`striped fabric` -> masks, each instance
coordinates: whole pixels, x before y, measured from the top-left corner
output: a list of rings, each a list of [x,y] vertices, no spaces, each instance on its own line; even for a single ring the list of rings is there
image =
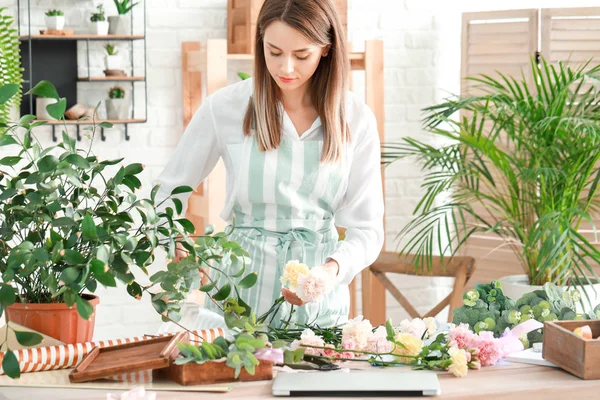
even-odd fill
[[[155,337],[143,336],[145,337],[139,337],[92,342],[33,348],[14,351],[20,365],[21,373],[44,371],[71,368],[77,366],[94,347],[104,348],[129,343],[142,341],[151,339]],[[210,343],[219,336],[225,335],[222,328],[194,331],[194,336],[188,333],[186,340],[193,343],[197,341],[197,335]],[[136,383],[137,382],[150,382],[152,375],[151,371],[143,371],[138,373],[119,375],[107,379]],[[0,353],[0,365],[1,364],[5,353]],[[1,367],[0,367],[0,375],[5,374]],[[167,336],[172,334],[157,335],[160,336]]]
[[[233,208],[236,224],[236,228],[230,237],[250,253],[251,263],[247,268],[247,272],[256,272],[259,280],[254,287],[240,291],[240,296],[251,306],[257,317],[267,311],[279,296],[282,287],[280,281],[285,264],[290,260],[299,260],[311,268],[323,264],[328,256],[334,253],[338,245],[338,235],[334,223],[334,213],[341,201],[347,186],[347,176],[341,167],[347,163],[347,151],[342,164],[320,164],[323,140],[313,140],[283,139],[276,150],[261,153],[255,140],[246,141],[247,148],[241,152],[249,152],[249,156],[238,158],[237,162],[248,162],[238,170],[246,172],[236,193]],[[298,308],[290,321],[299,324],[318,324],[322,326],[330,326],[345,322],[349,311],[349,291],[347,285],[339,285],[318,304],[309,304]],[[280,312],[271,322],[274,326],[281,326],[289,317],[290,305],[285,303]],[[221,311],[210,302],[205,307],[215,312]],[[312,129],[319,128],[319,124],[315,123]],[[288,128],[292,122],[286,120]],[[238,155],[241,149],[234,149]]]

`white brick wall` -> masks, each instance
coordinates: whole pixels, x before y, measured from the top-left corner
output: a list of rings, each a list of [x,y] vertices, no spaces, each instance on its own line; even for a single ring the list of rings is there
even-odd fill
[[[566,5],[564,0],[506,0],[502,2],[423,0],[349,0],[349,37],[355,49],[363,49],[365,39],[383,39],[385,43],[385,75],[386,141],[393,141],[405,136],[424,137],[420,127],[420,110],[459,90],[461,11],[469,11],[516,8],[559,7]],[[131,142],[124,141],[120,128],[108,131],[106,142],[96,141],[96,153],[101,157],[127,157],[128,162],[146,163],[143,182],[147,194],[152,179],[159,173],[173,151],[182,133],[181,96],[181,41],[197,40],[204,43],[209,38],[226,38],[226,0],[146,0],[148,9],[148,49],[149,123],[130,127]],[[101,302],[97,314],[96,339],[155,332],[161,321],[146,299],[138,302],[129,297],[124,290],[100,290]],[[410,219],[410,215],[419,198],[420,172],[413,162],[402,161],[386,170],[387,250],[395,250],[398,246],[396,238],[399,231]],[[80,31],[86,29],[90,13],[98,2],[104,2],[109,16],[115,14],[113,2],[106,0],[32,0],[32,23],[38,28],[43,26],[43,12],[51,7],[65,9],[69,27]],[[426,311],[448,293],[452,280],[406,277],[396,280],[414,302],[419,311]],[[95,104],[105,98],[109,85],[82,82],[79,87],[80,100]],[[103,67],[102,49],[95,43],[92,47],[91,67],[93,73],[100,74]],[[228,71],[231,83],[236,80],[235,72],[242,70],[252,72],[248,61],[231,62]],[[406,316],[393,299],[388,298],[388,313],[396,322]],[[571,0],[569,6],[595,6],[598,0]],[[364,89],[364,80],[359,72],[355,72],[355,87],[357,91]],[[141,43],[136,45],[136,71],[141,71]],[[15,11],[16,0],[0,0],[1,5]],[[79,62],[80,75],[86,72],[86,59],[82,56]],[[36,134],[46,142],[50,142],[48,133],[41,130]],[[27,24],[27,16],[22,14],[22,21]],[[157,262],[156,268],[161,268],[164,262]],[[136,17],[142,9],[138,5]]]

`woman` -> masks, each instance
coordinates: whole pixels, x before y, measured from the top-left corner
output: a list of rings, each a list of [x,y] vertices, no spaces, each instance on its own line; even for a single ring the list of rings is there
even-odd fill
[[[258,272],[258,284],[240,294],[257,315],[264,313],[282,293],[288,303],[299,306],[293,321],[299,324],[314,323],[324,327],[346,322],[349,311],[349,284],[354,276],[376,259],[383,244],[383,200],[380,166],[380,146],[375,117],[369,108],[347,90],[349,63],[345,40],[332,0],[265,0],[259,15],[256,32],[254,78],[223,88],[207,98],[193,118],[176,150],[175,154],[157,180],[162,185],[157,197],[166,197],[174,187],[185,185],[196,187],[207,177],[219,159],[223,158],[227,173],[227,202],[220,216],[227,221],[235,220],[235,229],[231,237],[250,253],[251,263],[248,270]],[[303,304],[299,297],[281,286],[280,280],[285,264],[291,259],[300,260],[311,268],[317,266],[329,272],[338,285],[317,304]],[[345,240],[339,242],[336,226],[347,228]],[[218,311],[210,302],[205,307]]]

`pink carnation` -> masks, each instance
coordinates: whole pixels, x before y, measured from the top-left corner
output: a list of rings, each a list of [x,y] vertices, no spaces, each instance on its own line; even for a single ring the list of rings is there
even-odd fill
[[[305,350],[305,354],[310,355],[323,355],[323,349],[307,347],[303,346],[314,346],[321,347],[325,346],[323,338],[321,336],[317,336],[313,331],[309,329],[305,329],[301,335],[300,340],[296,340],[291,343],[292,350],[302,348]]]
[[[479,352],[478,357],[480,361],[481,366],[488,366],[496,364],[502,357],[503,353],[503,350],[501,342],[498,339],[494,338],[493,333],[488,331],[483,331],[479,333],[479,336],[475,335],[476,341],[475,339],[474,348],[478,349]]]
[[[393,347],[392,343],[387,340],[387,334],[386,330],[384,326],[380,326],[368,337],[367,343],[364,350],[371,353],[386,353],[391,352]]]
[[[302,276],[298,279],[298,285],[296,291],[297,294],[303,302],[307,303],[319,301],[329,290],[331,286],[331,276],[321,269],[316,267],[312,269],[310,274]]]
[[[448,333],[448,337],[450,346],[457,347],[460,349],[464,349],[468,350],[474,347],[474,343],[477,339],[477,335],[470,330],[467,324],[462,323],[457,326],[453,326],[449,329]]]

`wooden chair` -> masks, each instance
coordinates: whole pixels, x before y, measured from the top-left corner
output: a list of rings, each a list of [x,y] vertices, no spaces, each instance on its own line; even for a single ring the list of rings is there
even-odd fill
[[[382,284],[413,318],[433,317],[439,314],[448,304],[449,308],[448,322],[452,321],[452,311],[461,306],[463,292],[468,281],[475,271],[475,258],[467,256],[456,256],[451,259],[445,259],[442,265],[440,256],[433,256],[433,266],[430,273],[426,271],[422,273],[416,272],[414,267],[411,263],[411,257],[399,257],[398,253],[388,252],[382,252],[376,261],[368,268],[374,277]],[[392,273],[432,277],[456,277],[452,292],[438,304],[425,314],[421,315],[392,282],[385,273]],[[363,315],[375,325],[386,321],[373,321],[372,317],[381,313],[375,310],[379,306],[373,303],[368,296],[363,296]]]

